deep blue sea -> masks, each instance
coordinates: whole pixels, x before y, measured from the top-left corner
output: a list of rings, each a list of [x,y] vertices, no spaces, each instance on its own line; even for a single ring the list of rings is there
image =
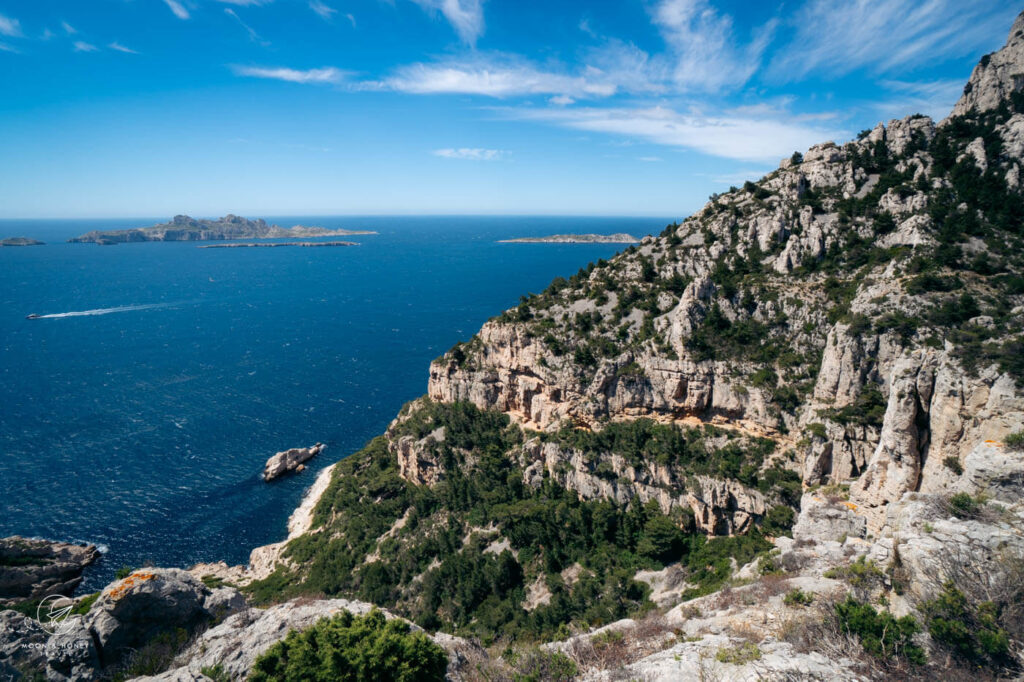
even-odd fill
[[[198,561],[246,562],[251,548],[284,538],[287,518],[320,468],[355,451],[385,428],[402,404],[425,393],[429,362],[529,291],[539,292],[556,276],[568,276],[595,259],[613,255],[621,245],[497,244],[497,239],[570,232],[630,232],[638,236],[659,232],[670,218],[421,217],[266,217],[270,222],[377,230],[380,234],[350,237],[358,247],[314,248],[197,249],[195,243],[150,243],[107,246],[63,242],[90,229],[120,229],[149,225],[166,219],[0,221],[0,237],[25,236],[48,242],[42,247],[0,248],[0,536],[13,534],[97,543],[106,554],[87,575],[86,588],[104,584],[121,565],[187,566]],[[321,441],[329,447],[306,472],[269,485],[258,478],[265,460],[276,451]],[[28,313],[55,316],[26,320]]]

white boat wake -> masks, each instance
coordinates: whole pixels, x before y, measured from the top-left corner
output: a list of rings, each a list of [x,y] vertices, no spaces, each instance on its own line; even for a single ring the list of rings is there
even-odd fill
[[[113,313],[156,309],[170,307],[179,303],[161,303],[157,304],[134,305],[78,311],[30,316],[33,319],[53,319],[84,316],[104,315]]]

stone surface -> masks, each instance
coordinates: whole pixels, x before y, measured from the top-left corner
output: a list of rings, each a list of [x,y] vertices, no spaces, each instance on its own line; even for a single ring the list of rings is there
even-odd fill
[[[129,651],[144,644],[158,634],[177,628],[189,630],[211,619],[213,615],[205,608],[212,591],[187,572],[179,569],[153,568],[138,570],[126,577],[107,586],[93,605],[88,618],[89,625],[105,666],[116,663]],[[213,605],[223,605],[225,599],[218,597]]]
[[[955,106],[952,115],[957,116],[966,114],[971,111],[987,111],[995,108],[1011,94],[1024,88],[1024,75],[1021,71],[1021,66],[1024,62],[1024,13],[1018,16],[1011,30],[1006,45],[996,53],[987,56],[975,67],[960,99]]]
[[[28,599],[38,599],[51,594],[70,596],[81,581],[84,568],[99,558],[100,553],[94,545],[81,545],[12,536],[0,539],[0,605]]]
[[[293,448],[277,453],[267,460],[262,474],[264,481],[272,481],[288,473],[299,471],[303,468],[303,464],[322,452],[326,446],[318,443],[310,447],[304,448]]]

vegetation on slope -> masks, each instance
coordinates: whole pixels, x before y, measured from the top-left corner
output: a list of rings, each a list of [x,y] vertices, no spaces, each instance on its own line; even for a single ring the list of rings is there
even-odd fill
[[[523,471],[509,451],[520,444],[525,436],[504,414],[481,411],[469,404],[424,403],[406,415],[391,437],[410,435],[419,438],[443,425],[447,437],[438,445],[447,476],[433,487],[412,485],[399,476],[396,459],[381,436],[338,465],[330,485],[315,510],[314,531],[291,541],[284,556],[293,567],[280,566],[272,576],[249,587],[254,598],[264,601],[304,594],[344,595],[368,600],[408,617],[424,627],[477,636],[489,641],[499,634],[530,640],[566,635],[569,625],[597,626],[649,609],[648,586],[633,579],[638,569],[657,569],[680,560],[688,569],[694,595],[711,591],[728,578],[733,559],[742,565],[772,547],[758,528],[746,536],[708,539],[696,531],[684,512],[666,516],[656,504],[622,506],[603,500],[586,501],[548,478],[537,488],[524,484]],[[608,439],[609,449],[622,451],[626,441],[643,450],[659,442],[666,456],[677,457],[692,451],[681,431],[646,423],[618,426],[593,437]],[[763,457],[763,452],[742,453],[736,445],[722,463],[739,471]],[[781,533],[793,521],[791,513],[773,516],[765,532]],[[529,605],[530,591],[549,595]]]

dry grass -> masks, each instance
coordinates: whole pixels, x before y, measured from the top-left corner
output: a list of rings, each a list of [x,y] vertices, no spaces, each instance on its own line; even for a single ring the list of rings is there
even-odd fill
[[[570,641],[567,655],[583,670],[602,670],[611,671],[618,670],[645,657],[662,650],[678,641],[678,633],[661,613],[651,612],[633,625],[619,629],[607,631],[591,637],[579,637]]]

